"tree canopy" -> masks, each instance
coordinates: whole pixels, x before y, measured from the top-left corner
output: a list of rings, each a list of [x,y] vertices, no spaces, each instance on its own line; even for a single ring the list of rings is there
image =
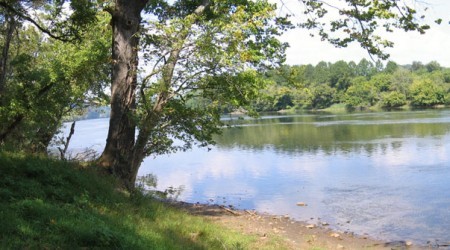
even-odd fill
[[[269,83],[266,88],[261,90],[257,100],[253,102],[253,107],[259,111],[277,111],[285,109],[323,109],[328,108],[335,104],[343,104],[349,108],[365,109],[370,108],[397,108],[407,105],[414,107],[430,107],[450,104],[450,69],[442,67],[435,61],[430,62],[425,65],[432,65],[433,71],[429,71],[424,64],[416,61],[409,65],[400,65],[391,61],[387,62],[386,66],[382,67],[363,59],[359,63],[340,61],[333,63],[321,62],[314,66],[310,65],[282,66],[282,68],[267,71],[264,75]],[[416,65],[423,65],[421,68]]]

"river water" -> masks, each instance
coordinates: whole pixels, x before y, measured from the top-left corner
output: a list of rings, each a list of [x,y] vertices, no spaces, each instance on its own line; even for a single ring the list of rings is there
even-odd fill
[[[263,116],[259,119],[232,119],[227,121],[237,126],[225,129],[222,135],[216,137],[217,145],[209,149],[201,148],[165,156],[145,158],[139,173],[140,177],[153,173],[157,178],[157,190],[181,190],[178,199],[183,201],[218,204],[280,215],[287,215],[295,219],[312,223],[327,222],[333,228],[358,234],[366,234],[384,240],[410,240],[417,244],[425,244],[429,242],[450,242],[450,110],[417,111],[337,114],[318,113],[312,114]],[[76,151],[89,147],[101,151],[107,134],[108,119],[79,121],[69,149]],[[308,206],[296,206],[300,201]]]

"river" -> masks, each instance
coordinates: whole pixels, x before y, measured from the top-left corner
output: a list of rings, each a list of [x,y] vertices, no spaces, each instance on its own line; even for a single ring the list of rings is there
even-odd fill
[[[450,110],[415,111],[331,114],[324,113],[289,115],[267,115],[258,119],[230,120],[236,127],[226,128],[221,136],[216,137],[217,145],[209,148],[195,148],[189,151],[145,159],[139,172],[140,177],[150,174],[157,176],[158,190],[172,189],[182,191],[177,198],[182,201],[218,204],[280,215],[286,215],[298,220],[314,223],[327,222],[335,229],[362,234],[385,240],[409,240],[417,244],[425,244],[429,242],[450,242]],[[75,152],[88,147],[101,151],[103,147],[108,125],[107,119],[81,121],[77,123],[76,131],[69,148]],[[296,206],[300,202],[307,206]]]

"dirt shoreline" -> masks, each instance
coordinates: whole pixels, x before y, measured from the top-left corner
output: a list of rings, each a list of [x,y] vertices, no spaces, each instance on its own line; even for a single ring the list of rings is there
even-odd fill
[[[285,216],[277,216],[263,213],[259,213],[253,210],[238,210],[219,205],[203,204],[195,204],[176,201],[178,202],[168,202],[178,208],[185,210],[191,214],[204,217],[228,228],[247,234],[257,236],[262,241],[269,240],[274,237],[280,238],[285,242],[288,249],[348,249],[353,249],[357,250],[362,249],[405,249],[409,250],[424,249],[443,249],[438,246],[418,246],[406,241],[385,242],[372,238],[368,235],[356,235],[352,233],[335,231],[330,229],[328,224],[316,225],[294,220]]]

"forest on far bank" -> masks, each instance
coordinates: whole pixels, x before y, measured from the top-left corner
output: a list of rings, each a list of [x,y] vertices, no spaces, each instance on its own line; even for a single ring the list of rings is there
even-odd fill
[[[249,105],[257,112],[308,110],[317,110],[326,109],[338,103],[340,109],[345,107],[349,110],[415,108],[429,108],[450,105],[450,68],[442,67],[436,60],[425,64],[417,60],[407,65],[400,65],[390,60],[384,65],[380,62],[374,63],[363,58],[358,64],[352,61],[348,62],[341,60],[334,63],[322,61],[315,66],[311,64],[303,65],[286,65],[261,73],[260,77],[264,84],[265,88],[259,90],[258,97]],[[93,119],[109,116],[109,107],[91,107],[74,119]],[[229,104],[222,104],[222,113],[231,113],[236,110]],[[210,103],[199,99],[190,102],[190,105],[209,105]],[[75,117],[68,117],[69,121]]]
[[[359,63],[340,61],[333,63],[323,61],[314,66],[310,64],[306,65],[285,66],[265,72],[262,76],[268,83],[264,89],[260,90],[260,97],[251,105],[257,112],[270,111],[277,111],[289,109],[304,109],[311,110],[328,108],[335,104],[340,104],[351,109],[359,109],[382,108],[390,109],[410,106],[415,107],[432,107],[450,104],[450,68],[442,67],[437,61],[432,61],[426,64],[416,61],[408,65],[400,65],[392,61],[387,62],[385,66],[380,62],[374,63],[363,58]]]

